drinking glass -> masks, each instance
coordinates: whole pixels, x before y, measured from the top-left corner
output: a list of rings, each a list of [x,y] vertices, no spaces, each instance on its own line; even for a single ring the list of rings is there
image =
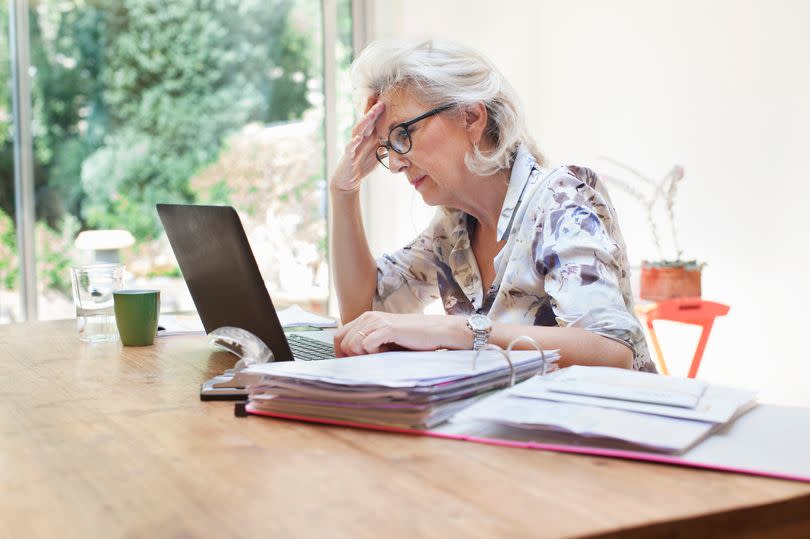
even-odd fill
[[[124,266],[120,264],[94,264],[70,268],[74,301],[76,307],[77,325],[80,340],[87,342],[112,342],[118,339],[113,303],[113,292],[123,288],[124,280]]]

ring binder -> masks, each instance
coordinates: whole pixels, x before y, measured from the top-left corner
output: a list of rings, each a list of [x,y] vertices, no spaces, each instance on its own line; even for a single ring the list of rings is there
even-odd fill
[[[511,358],[512,347],[518,342],[525,341],[532,345],[541,355],[541,375],[547,374],[547,364],[545,352],[541,345],[534,339],[528,336],[524,335],[514,338],[508,345],[506,350],[499,346],[491,343],[487,344],[475,352],[472,363],[472,369],[476,370],[477,359],[480,353],[485,350],[493,350],[497,351],[503,355],[509,365],[510,371],[510,375],[508,387],[514,386],[515,382],[515,370]]]
[[[473,350],[431,351],[396,351],[314,363],[302,362],[268,363],[253,366],[240,373],[240,383],[250,387],[250,408],[288,415],[355,421],[372,424],[424,429],[442,423],[486,394],[515,385],[541,372],[543,367],[542,355],[535,350],[515,350],[509,354],[499,346],[487,346],[488,354]],[[545,353],[546,362],[552,362],[559,356],[555,350]]]
[[[515,383],[515,372],[513,364],[509,355],[504,349],[497,345],[489,343],[477,350],[473,358],[472,365],[472,369],[475,370],[476,368],[477,359],[481,352],[485,350],[494,350],[503,355],[507,362],[510,370],[509,383],[507,387],[512,387]]]
[[[541,374],[544,375],[547,373],[547,366],[546,355],[544,350],[542,346],[533,338],[526,335],[516,337],[510,342],[507,348],[507,353],[510,354],[515,343],[522,341],[525,341],[532,345],[536,350],[540,352],[541,356],[542,364],[542,370]]]

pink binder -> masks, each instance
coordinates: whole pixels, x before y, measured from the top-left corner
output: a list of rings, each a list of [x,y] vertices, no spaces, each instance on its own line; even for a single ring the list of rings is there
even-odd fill
[[[674,455],[611,447],[610,442],[599,441],[598,445],[581,445],[582,440],[572,443],[549,443],[556,435],[538,431],[493,427],[499,432],[483,432],[471,425],[442,426],[429,430],[418,430],[291,415],[255,410],[249,403],[244,409],[251,414],[307,422],[472,442],[509,447],[617,458],[746,474],[810,483],[810,409],[768,405],[759,405],[681,455]]]

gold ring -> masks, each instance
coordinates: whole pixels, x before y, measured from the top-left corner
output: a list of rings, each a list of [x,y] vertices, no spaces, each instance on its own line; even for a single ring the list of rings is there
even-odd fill
[[[367,338],[368,335],[362,331],[359,330],[356,332],[364,338]]]

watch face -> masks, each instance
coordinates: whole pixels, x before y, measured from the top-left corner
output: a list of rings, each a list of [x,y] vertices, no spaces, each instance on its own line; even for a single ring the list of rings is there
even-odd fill
[[[479,314],[475,314],[470,317],[469,322],[470,326],[475,330],[486,330],[490,328],[491,324],[489,319],[487,316]]]

